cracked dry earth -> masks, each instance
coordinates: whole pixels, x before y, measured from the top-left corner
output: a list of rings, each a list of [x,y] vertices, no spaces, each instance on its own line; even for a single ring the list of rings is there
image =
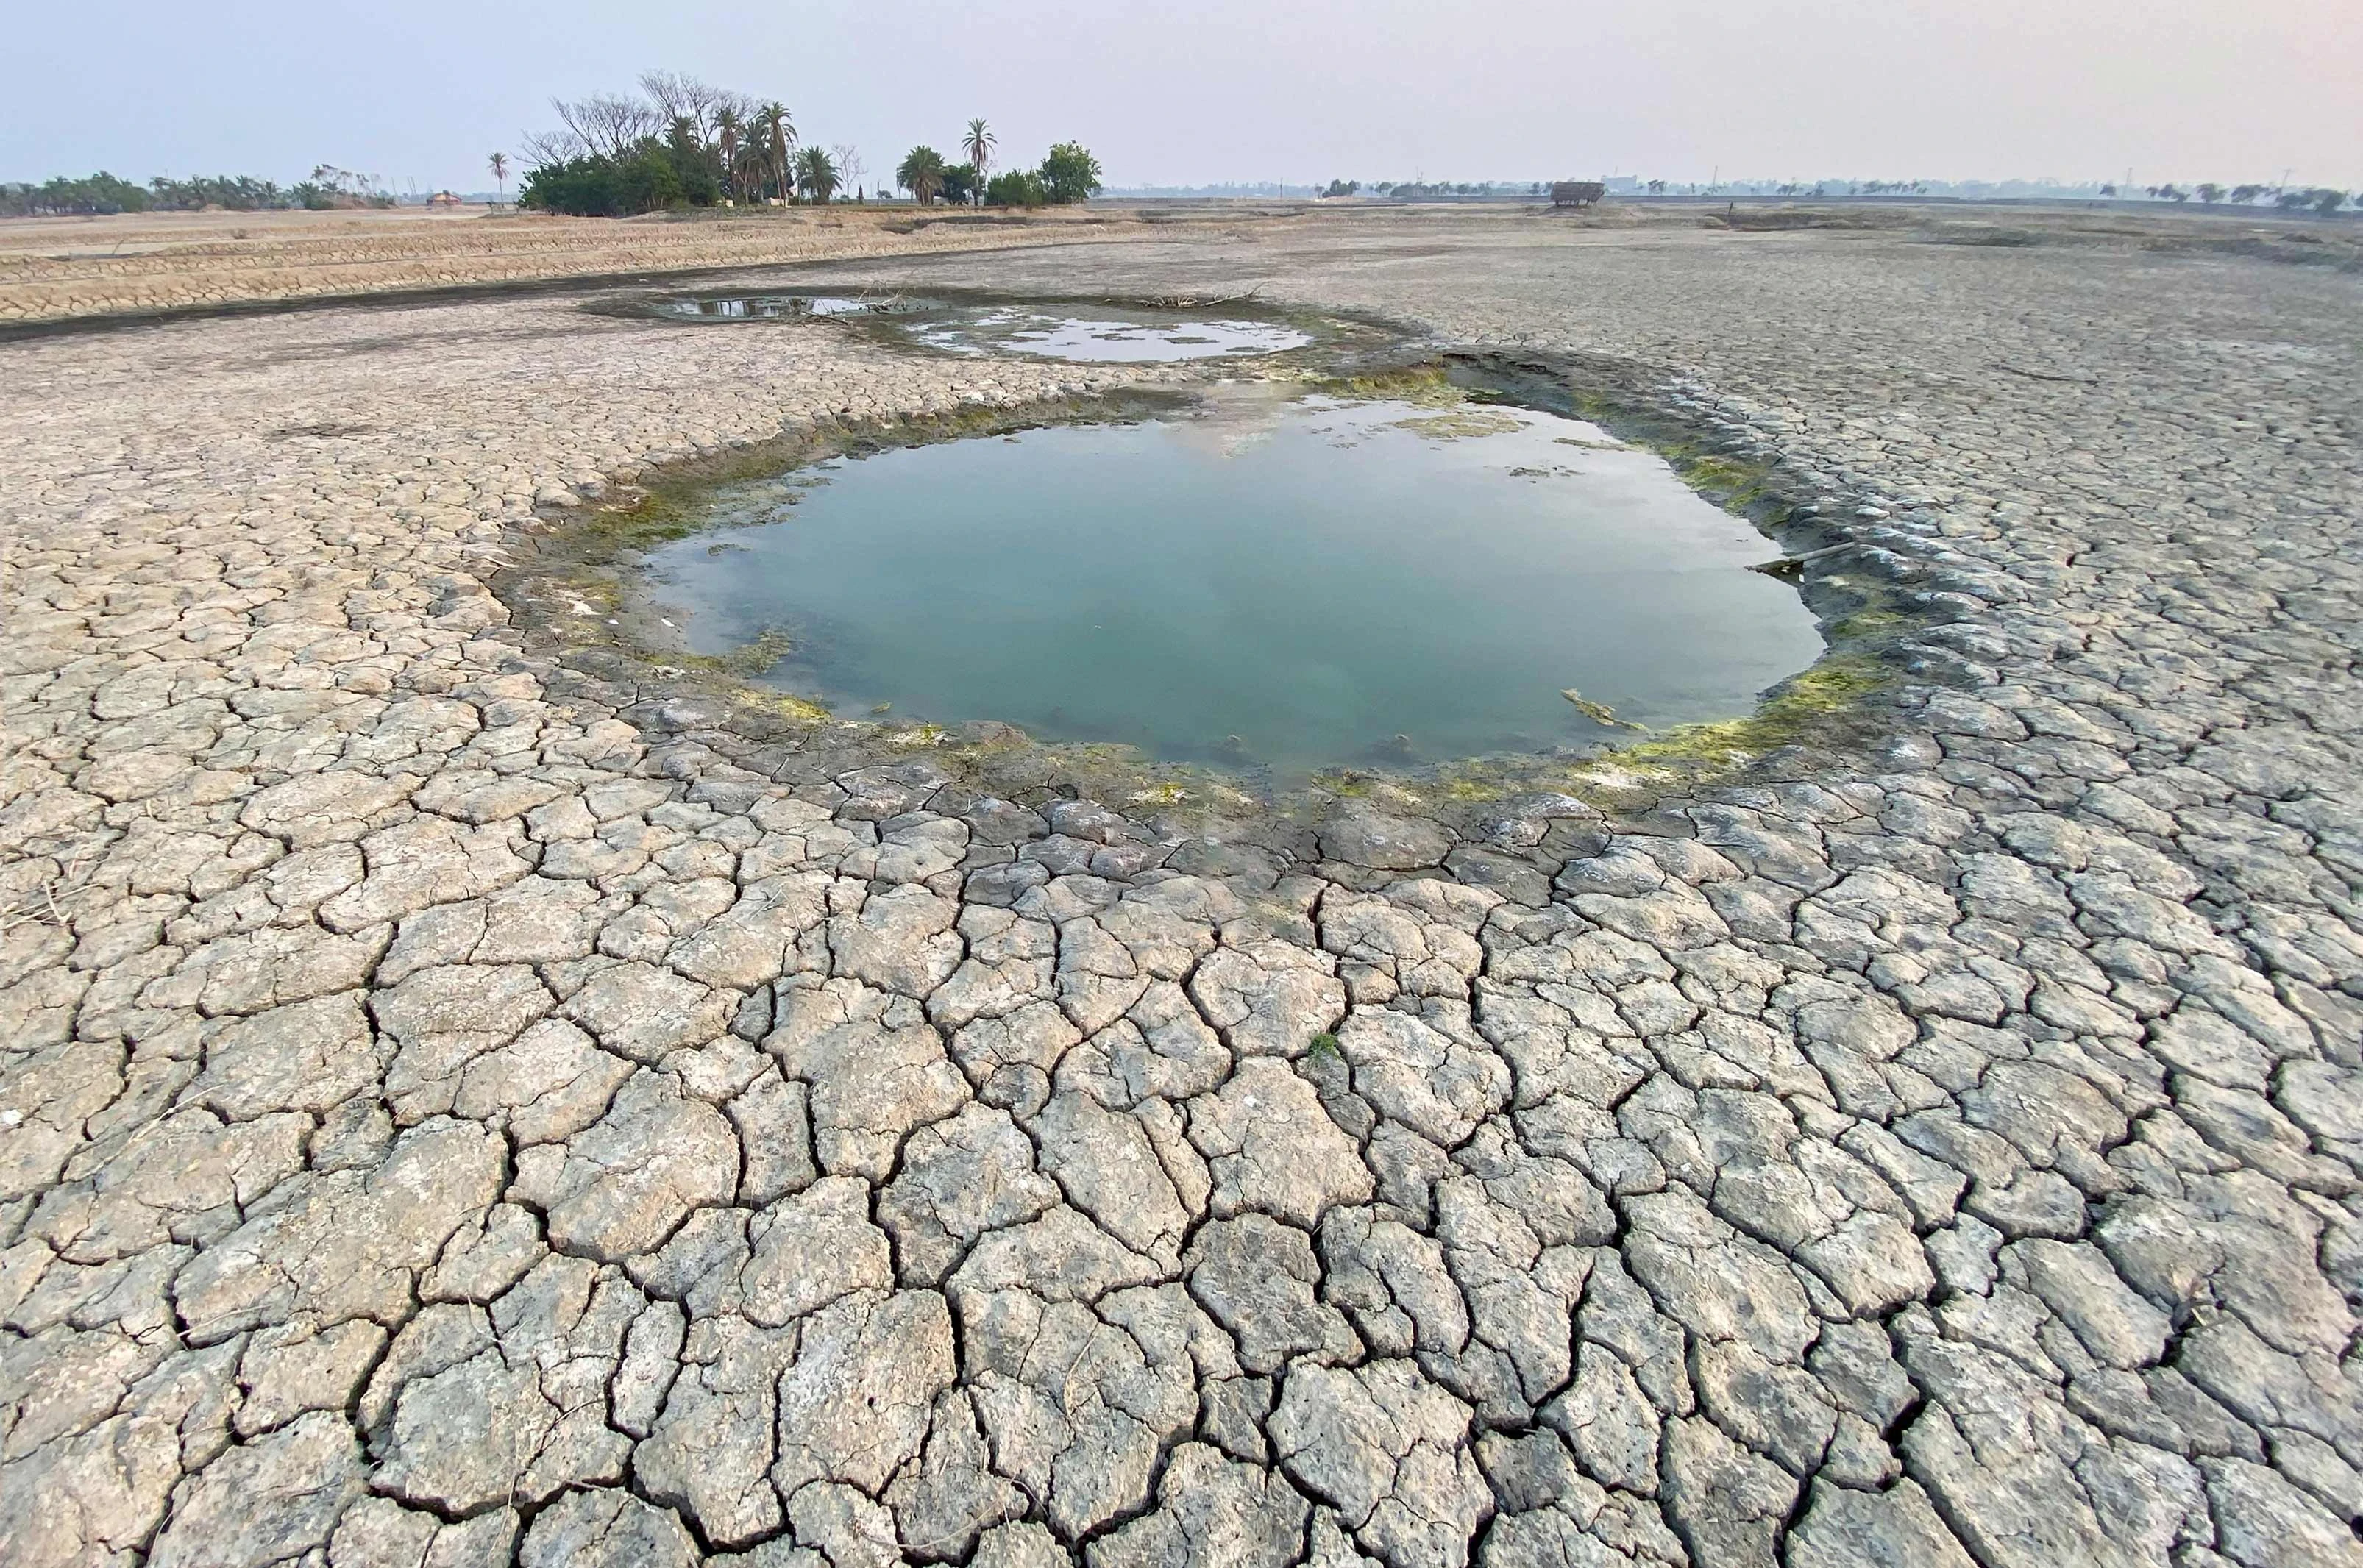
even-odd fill
[[[660,1565],[1272,1563],[2288,1567],[2362,1562],[2363,1052],[2357,280],[2263,265],[1769,235],[1597,244],[1425,228],[1412,251],[1366,231],[963,262],[927,276],[1004,285],[1253,284],[1420,322],[1441,339],[1581,348],[1667,367],[1666,404],[1825,497],[1838,565],[1914,606],[1878,745],[1607,814],[1566,797],[1523,797],[1435,819],[1401,796],[1245,845],[1185,836],[1123,804],[980,792],[925,757],[840,773],[527,656],[484,581],[505,530],[567,489],[843,409],[883,414],[1106,383],[1105,371],[890,355],[820,329],[671,330],[532,299],[199,322],[0,346],[7,570],[0,886],[0,1559],[12,1564]]]

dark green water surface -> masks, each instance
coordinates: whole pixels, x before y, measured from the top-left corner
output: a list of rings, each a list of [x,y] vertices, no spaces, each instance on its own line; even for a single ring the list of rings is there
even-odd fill
[[[1065,426],[896,450],[732,488],[715,497],[710,527],[654,555],[656,597],[700,653],[725,653],[772,630],[792,648],[766,679],[832,703],[840,716],[1008,721],[1045,739],[1126,742],[1155,755],[1296,772],[1334,765],[1399,765],[1598,741],[1611,733],[1562,693],[1613,706],[1619,717],[1658,726],[1745,714],[1763,688],[1811,664],[1823,644],[1793,589],[1746,567],[1779,553],[1747,525],[1693,495],[1658,457],[1617,445],[1593,425],[1524,410],[1246,397],[1209,414],[1148,423]]]

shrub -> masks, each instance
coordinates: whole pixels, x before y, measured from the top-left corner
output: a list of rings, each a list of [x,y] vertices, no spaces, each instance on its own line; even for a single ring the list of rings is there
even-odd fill
[[[614,178],[616,205],[625,215],[637,214],[692,204],[682,176],[681,160],[671,155],[672,149],[645,146],[616,164]],[[712,205],[714,197],[710,190],[703,190],[704,200],[693,204]],[[702,184],[709,188],[715,184],[710,174]]]
[[[1050,200],[1040,174],[1031,171],[1006,171],[993,176],[987,182],[984,198],[987,204],[1003,207],[1039,207]]]
[[[1048,201],[1057,204],[1081,204],[1102,190],[1102,170],[1096,160],[1080,143],[1071,142],[1056,144],[1044,159],[1037,173]]]
[[[583,155],[559,163],[542,164],[528,171],[520,182],[518,204],[521,207],[580,215],[616,216],[621,212],[616,171],[613,160],[597,155]]]
[[[617,155],[584,154],[559,162],[542,164],[527,171],[519,184],[518,205],[572,215],[626,216],[682,205],[714,205],[721,195],[720,181],[702,149],[690,145],[668,145],[648,137]]]
[[[1015,170],[993,176],[988,181],[986,200],[990,204],[1032,208],[1037,208],[1049,204],[1053,199],[1038,171],[1034,170]]]

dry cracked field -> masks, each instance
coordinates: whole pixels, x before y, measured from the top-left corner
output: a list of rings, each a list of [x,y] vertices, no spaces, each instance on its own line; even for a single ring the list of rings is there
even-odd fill
[[[1116,386],[1116,370],[895,353],[826,326],[692,329],[584,312],[560,293],[159,323],[0,342],[6,740],[0,767],[0,1561],[177,1568],[1149,1563],[2269,1568],[2363,1563],[2363,278],[2331,269],[2098,243],[1960,245],[1911,231],[1728,233],[1409,215],[1237,224],[1130,243],[833,265],[829,279],[1072,293],[1237,293],[1389,319],[1434,342],[1633,366],[1631,399],[1817,503],[1808,589],[1873,585],[1891,607],[1854,744],[1633,790],[1457,800],[1400,785],[1216,832],[1151,800],[1094,800],[961,743],[858,760],[819,729],[737,726],[726,702],[539,650],[492,588],[548,507],[679,459],[822,421],[1012,405]]]
[[[169,213],[10,220],[0,227],[0,325],[488,284],[798,261],[814,259],[1037,245],[1052,234],[1066,244],[1132,237],[1148,220],[1192,226],[1187,213],[1060,209],[1014,215],[843,206],[614,221],[522,212],[423,214],[418,208],[332,212]]]

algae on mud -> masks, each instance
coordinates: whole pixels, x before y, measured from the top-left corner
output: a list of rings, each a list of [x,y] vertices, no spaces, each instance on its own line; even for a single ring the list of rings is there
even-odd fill
[[[1287,399],[1269,386],[1240,389],[1194,416],[1058,428],[908,449],[717,489],[702,510],[702,527],[649,555],[656,593],[696,652],[718,656],[770,631],[791,647],[767,679],[855,712],[879,708],[940,721],[1004,720],[1048,741],[1115,741],[1153,756],[1294,777],[1339,764],[1406,768],[1472,756],[1597,746],[1613,727],[1560,695],[1580,687],[1627,721],[1658,725],[1730,720],[1822,651],[1812,617],[1791,588],[1744,569],[1775,552],[1747,523],[1700,500],[1658,458],[1609,440],[1595,426],[1500,404],[1438,416],[1434,401]]]

